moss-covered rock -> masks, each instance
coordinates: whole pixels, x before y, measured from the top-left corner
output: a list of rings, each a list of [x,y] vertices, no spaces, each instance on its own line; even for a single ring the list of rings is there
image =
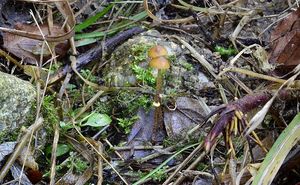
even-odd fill
[[[26,122],[28,118],[36,98],[36,91],[33,85],[26,81],[20,79],[12,75],[0,72],[0,132],[11,131],[18,127]]]
[[[149,65],[148,51],[152,46],[157,45],[164,46],[168,52],[168,57],[171,63],[170,69],[166,71],[164,83],[164,88],[165,94],[184,92],[188,92],[193,94],[198,95],[200,90],[207,88],[214,87],[214,84],[210,80],[201,70],[201,65],[193,63],[185,56],[187,50],[181,46],[181,45],[169,40],[155,30],[149,30],[130,39],[115,50],[104,69],[102,72],[104,81],[107,86],[135,86],[146,85],[155,87],[155,77],[154,79],[155,71]],[[212,51],[207,56],[212,56]]]

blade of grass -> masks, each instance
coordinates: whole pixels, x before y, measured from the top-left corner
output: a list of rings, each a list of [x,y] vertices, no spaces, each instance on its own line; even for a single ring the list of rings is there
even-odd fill
[[[99,39],[93,38],[87,38],[89,39],[84,39],[76,41],[75,44],[76,47],[84,46],[90,44],[97,42]]]
[[[96,38],[102,37],[106,35],[109,35],[114,34],[120,30],[120,29],[132,26],[134,26],[134,23],[141,20],[147,16],[146,12],[144,11],[143,11],[131,17],[129,17],[129,20],[133,20],[131,21],[126,20],[118,24],[114,27],[111,29],[107,31],[103,31],[101,32],[97,31],[89,33],[77,34],[76,33],[75,38],[76,40],[83,39],[93,38],[98,37]]]
[[[159,170],[163,168],[166,164],[178,155],[184,151],[195,146],[199,145],[199,143],[194,143],[196,144],[193,144],[183,148],[171,156],[161,164],[153,170],[148,174],[133,184],[134,185],[138,185],[143,183],[152,176]]]
[[[105,15],[111,10],[114,5],[112,2],[111,4],[110,4],[105,8],[101,11],[95,15],[91,17],[90,17],[84,21],[82,23],[75,26],[75,32],[80,32],[84,29],[88,27],[94,23],[99,19]]]
[[[298,113],[291,122],[280,135],[276,141],[273,145],[271,149],[262,163],[257,175],[254,178],[252,185],[267,185],[271,184],[274,178],[282,164],[287,155],[295,144],[300,140],[300,113]]]

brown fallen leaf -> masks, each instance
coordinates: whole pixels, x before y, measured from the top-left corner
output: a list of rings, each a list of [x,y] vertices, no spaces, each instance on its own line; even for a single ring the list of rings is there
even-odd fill
[[[271,34],[271,51],[269,57],[270,64],[271,63],[276,63],[284,66],[284,68],[288,68],[290,69],[294,67],[298,64],[300,63],[300,51],[299,53],[300,45],[300,10],[298,7],[297,11],[292,12],[291,14],[281,21],[279,23],[275,28]]]
[[[4,42],[3,46],[7,51],[24,60],[25,63],[36,64],[39,60],[41,53],[44,57],[44,59],[48,59],[51,57],[51,53],[48,48],[46,44],[43,44],[43,41],[41,41],[20,36],[9,33],[5,33],[3,39]],[[55,47],[55,53],[60,56],[64,56],[69,49],[69,45],[67,41],[60,43],[48,42],[51,47]],[[21,30],[29,32],[38,34],[40,32],[37,26],[30,25],[26,25],[21,23],[15,24],[15,29]],[[51,31],[51,35],[60,35],[64,33],[58,25],[54,25]],[[40,27],[44,35],[49,35],[48,29],[48,25],[41,25]]]

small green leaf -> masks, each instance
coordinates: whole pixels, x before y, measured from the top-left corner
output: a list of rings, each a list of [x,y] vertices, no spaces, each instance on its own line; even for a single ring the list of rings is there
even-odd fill
[[[70,147],[68,145],[64,144],[58,144],[56,154],[57,157],[61,156],[69,152],[70,151]]]
[[[57,157],[61,156],[69,152],[71,148],[67,145],[65,144],[58,144],[56,154]],[[48,147],[47,145],[45,152],[46,152],[46,156],[50,158],[52,151],[52,147],[50,144]]]
[[[111,119],[107,114],[93,113],[88,117],[88,118],[87,122],[82,125],[83,126],[100,127],[105,126],[110,124],[112,120]]]
[[[60,121],[59,125],[62,129],[62,130],[66,131],[74,127],[73,126],[71,123],[66,123],[62,121]]]

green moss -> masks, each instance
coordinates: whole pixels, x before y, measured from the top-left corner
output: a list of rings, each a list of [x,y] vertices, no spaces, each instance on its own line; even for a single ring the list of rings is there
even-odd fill
[[[107,114],[110,115],[112,111],[113,107],[112,103],[108,100],[111,98],[113,98],[109,96],[103,100],[100,100],[95,103],[95,109],[98,113],[99,112],[103,114]]]
[[[146,44],[142,43],[144,44],[136,44],[132,45],[131,50],[130,48],[130,53],[133,57],[134,59],[133,63],[138,64],[141,62],[143,62],[147,60],[148,56],[148,50],[155,44]]]
[[[91,82],[96,83],[97,81],[97,77],[93,74],[92,73],[89,69],[84,69],[80,70],[80,75],[81,73],[82,77]]]
[[[95,103],[94,110],[102,114],[104,114],[111,115],[113,111],[114,116],[118,118],[116,123],[119,128],[124,131],[125,135],[129,133],[132,126],[138,118],[136,114],[139,108],[144,108],[146,111],[149,110],[152,104],[152,99],[149,95],[140,93],[138,93],[135,91],[124,90],[120,90],[117,94],[108,95],[101,98]]]
[[[148,95],[142,94],[137,94],[131,91],[129,91],[123,90],[125,91],[120,91],[116,99],[116,103],[115,104],[119,105],[119,109],[120,107],[122,111],[122,114],[126,116],[129,115],[130,117],[134,115],[137,111],[139,107],[144,107],[142,108],[148,109],[151,105],[151,99]]]
[[[53,74],[58,71],[58,70],[61,66],[60,63],[53,63],[50,69],[49,68],[50,74]]]
[[[176,55],[168,55],[168,57],[167,57],[170,62],[172,63],[177,61],[177,59]]]
[[[21,131],[13,131],[9,132],[0,132],[0,143],[2,143],[12,141],[16,141],[20,132]]]
[[[238,53],[238,52],[235,48],[231,47],[232,46],[225,48],[227,47],[217,46],[215,47],[215,51],[219,53],[221,56],[225,57],[229,57]]]
[[[48,124],[53,125],[60,122],[59,117],[58,117],[56,108],[54,104],[54,95],[48,95],[44,97],[44,100],[42,104],[42,108],[41,111],[44,118],[44,122],[46,123],[50,123]]]
[[[168,167],[166,166],[164,166],[164,167],[160,169],[155,173],[154,174],[152,177],[153,180],[160,182],[164,180],[168,177],[168,173],[167,175],[166,171]]]
[[[8,130],[8,129],[3,132],[4,131],[0,131],[0,143],[2,143],[10,141],[17,141],[21,131],[20,132],[20,128],[17,128],[13,130]],[[28,115],[26,119],[27,120],[26,123],[22,124],[22,126],[25,126],[27,128],[34,123],[36,115],[36,103],[33,103],[30,109],[30,113]]]
[[[130,68],[133,72],[138,82],[142,84],[143,85],[154,86],[155,84],[155,78],[152,73],[152,69],[148,67],[145,68],[138,65],[142,62],[146,62],[148,58],[148,50],[155,44],[135,44],[131,47],[130,52],[130,53],[133,57],[133,60],[131,66],[130,64]]]
[[[187,71],[190,71],[194,69],[193,65],[185,61],[182,61],[181,64]]]
[[[126,135],[127,134],[130,132],[132,126],[139,118],[138,116],[134,116],[130,118],[117,118],[118,124],[120,127],[124,129]]]
[[[75,154],[77,153],[71,152],[70,151],[70,156],[67,160],[66,165],[68,169],[72,169],[77,173],[81,173],[85,171],[88,167],[88,162],[84,161]]]
[[[132,69],[136,77],[136,79],[144,85],[145,84],[149,86],[152,86],[152,88],[155,84],[156,80],[152,73],[152,69],[150,68],[145,69],[135,64],[133,64],[132,66],[131,64],[131,69]]]

